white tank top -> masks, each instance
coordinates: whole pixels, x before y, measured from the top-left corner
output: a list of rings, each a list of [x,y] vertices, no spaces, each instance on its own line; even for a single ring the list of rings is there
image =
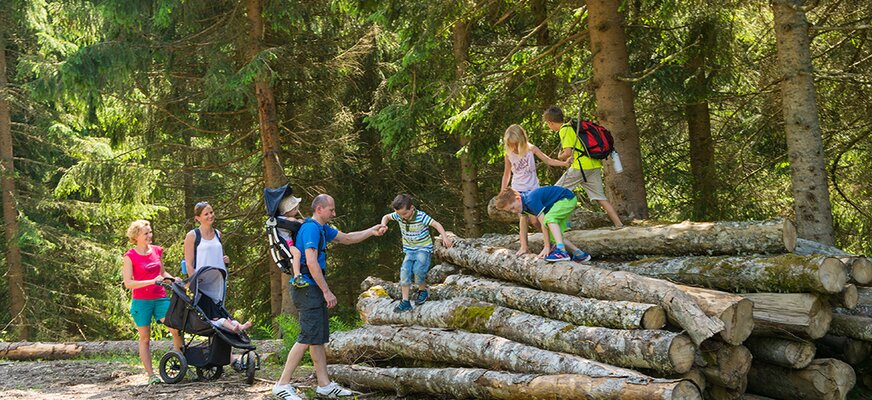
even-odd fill
[[[539,188],[539,183],[536,171],[535,157],[531,149],[523,156],[513,153],[509,153],[508,158],[511,165],[512,175],[511,188],[519,192],[525,192]]]
[[[196,253],[196,268],[198,269],[204,266],[211,266],[227,270],[223,258],[224,254],[222,245],[216,234],[211,240],[208,240],[202,236],[198,247],[195,249]]]

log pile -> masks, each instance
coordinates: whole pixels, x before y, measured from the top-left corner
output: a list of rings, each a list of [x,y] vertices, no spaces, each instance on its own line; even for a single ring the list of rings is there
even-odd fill
[[[861,366],[872,354],[872,287],[872,265],[867,258],[796,238],[796,230],[788,220],[756,222],[659,225],[638,224],[621,229],[571,230],[565,236],[596,257],[591,263],[546,262],[531,255],[515,256],[519,245],[517,235],[489,235],[475,239],[456,238],[453,248],[435,247],[433,257],[442,262],[431,269],[429,300],[408,312],[395,312],[401,292],[398,284],[371,277],[364,281],[357,306],[365,325],[357,330],[333,334],[327,350],[333,378],[353,387],[459,398],[494,399],[845,399],[857,382],[872,382]],[[530,251],[535,254],[543,247],[541,235],[530,235]]]

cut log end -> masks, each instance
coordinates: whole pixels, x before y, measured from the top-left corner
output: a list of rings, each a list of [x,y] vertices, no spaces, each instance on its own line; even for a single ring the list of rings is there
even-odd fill
[[[720,315],[720,319],[724,322],[725,328],[721,333],[721,337],[726,342],[733,345],[738,345],[744,342],[752,333],[754,326],[752,315],[753,315],[753,302],[747,299],[743,299],[736,303],[735,307],[728,308]]]
[[[847,284],[841,293],[830,296],[830,303],[834,306],[852,310],[858,307],[860,301],[858,288],[853,284]]]
[[[854,282],[865,285],[872,282],[872,261],[865,257],[857,257],[852,260],[851,267],[851,277]]]
[[[702,399],[701,392],[693,382],[689,380],[684,380],[677,384],[673,390],[671,398],[673,400],[693,400]]]
[[[839,259],[835,257],[826,257],[818,269],[818,273],[822,285],[825,290],[830,293],[838,293],[842,291],[848,280],[848,267]]]
[[[785,248],[787,252],[792,252],[796,249],[797,239],[797,233],[795,224],[789,220],[785,219],[783,223],[783,243]]]
[[[645,329],[659,329],[663,328],[666,324],[666,314],[663,308],[659,306],[652,306],[645,311],[642,317],[641,326]]]
[[[682,335],[675,337],[670,346],[669,353],[670,360],[676,373],[686,373],[693,367],[695,352],[696,354],[695,346],[689,337]]]

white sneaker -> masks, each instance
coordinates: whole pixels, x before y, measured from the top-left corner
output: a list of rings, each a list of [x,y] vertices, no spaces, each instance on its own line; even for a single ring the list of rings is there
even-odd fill
[[[297,393],[295,388],[290,384],[276,384],[272,389],[272,397],[282,400],[303,400]]]
[[[316,387],[316,394],[320,396],[325,396],[331,398],[344,397],[353,395],[353,392],[347,389],[342,387],[335,382],[331,382],[331,383],[323,387]]]

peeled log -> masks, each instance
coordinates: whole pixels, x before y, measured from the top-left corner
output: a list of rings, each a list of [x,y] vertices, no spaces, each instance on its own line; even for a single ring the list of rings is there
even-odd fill
[[[676,379],[655,379],[633,370],[616,367],[569,354],[554,352],[519,343],[494,335],[435,328],[396,326],[367,325],[352,331],[331,333],[331,341],[327,344],[328,359],[334,363],[355,364],[372,360],[387,360],[398,356],[403,358],[523,373],[556,374],[577,374],[596,377],[624,378],[635,384],[646,384],[652,382],[669,383]]]
[[[548,292],[517,286],[510,283],[465,275],[452,275],[445,280],[445,284],[430,287],[429,292],[431,300],[441,300],[460,297],[467,297],[499,305],[521,311],[582,326],[594,326],[618,329],[659,329],[664,327],[666,320],[664,310],[659,306],[632,302],[599,300]],[[400,287],[398,283],[388,282],[369,276],[362,285],[364,290],[377,285],[383,287],[395,299],[400,299]]]
[[[806,239],[798,238],[796,247],[794,253],[803,255],[816,254],[838,257],[849,267],[850,275],[850,279],[852,282],[865,285],[872,282],[872,261],[865,257],[851,254],[837,248]]]
[[[724,329],[718,334],[725,342],[734,345],[740,345],[749,337],[754,328],[753,311],[753,302],[738,295],[714,290],[681,285],[676,286],[692,297],[706,315],[720,319],[724,324]]]
[[[735,346],[713,341],[708,341],[703,343],[697,351],[695,362],[695,367],[700,369],[709,384],[716,385],[744,392],[747,373],[751,366],[752,355],[745,346]]]
[[[753,334],[757,336],[782,335],[795,336],[811,339],[816,339],[824,336],[829,328],[833,315],[829,304],[821,300],[817,295],[804,293],[797,294],[787,293],[749,293],[741,295],[755,303],[753,312],[755,324]]]
[[[57,360],[81,357],[92,357],[100,355],[138,354],[138,341],[132,340],[125,341],[72,342],[59,343],[55,342],[0,342],[0,359],[19,360]],[[276,352],[281,346],[281,340],[263,340],[254,342],[260,352]],[[150,341],[150,348],[153,353],[169,352],[173,347],[172,341]]]
[[[844,336],[860,340],[868,341],[872,342],[872,318],[861,316],[834,314],[830,326],[829,332],[834,335]]]
[[[486,247],[477,248],[457,237],[453,247],[447,249],[441,246],[434,246],[435,254],[442,259],[481,274],[524,284],[549,291],[605,300],[617,300],[660,305],[666,311],[668,316],[677,322],[697,344],[719,333],[725,326],[720,320],[708,317],[690,296],[683,292],[672,283],[625,272],[615,272],[571,262],[548,263],[531,255],[517,257],[512,250]]]
[[[801,369],[806,367],[811,363],[815,356],[816,349],[815,345],[809,342],[786,339],[767,337],[753,337],[745,342],[745,346],[749,349],[753,356],[754,360],[768,362],[766,363],[793,369]]]
[[[595,212],[580,208],[576,208],[573,212],[570,218],[570,224],[573,229],[591,229],[610,226],[614,225],[606,214],[601,212]],[[514,222],[516,225],[519,221],[518,214],[507,211],[498,210],[495,205],[496,196],[488,202],[487,212],[490,219],[495,221],[508,222]],[[625,224],[629,224],[631,220],[621,218]]]
[[[801,256],[794,254],[783,254],[775,256],[667,257],[657,257],[618,263],[595,263],[597,267],[634,273],[707,288],[743,292],[781,292],[802,293],[807,292],[830,293],[838,293],[842,291],[848,279],[847,268],[838,258],[822,256]]]
[[[820,358],[837,358],[851,365],[857,365],[867,361],[872,351],[872,343],[841,336],[828,335],[816,341],[817,352],[816,356]]]
[[[698,389],[688,381],[661,384],[633,385],[620,378],[594,378],[581,375],[537,375],[490,371],[483,369],[453,368],[437,369],[411,368],[380,368],[344,365],[328,365],[329,376],[339,382],[354,387],[396,392],[401,396],[414,393],[437,395],[447,395],[457,399],[487,399],[532,400],[544,399],[585,400],[701,399]]]
[[[748,375],[749,381],[748,388],[750,392],[778,399],[803,400],[844,400],[857,381],[853,368],[841,361],[833,359],[815,359],[807,368],[795,370],[755,361]]]
[[[648,368],[667,373],[682,373],[689,370],[693,362],[694,347],[688,337],[682,334],[658,330],[618,330],[605,328],[577,326],[567,323],[533,315],[475,300],[466,298],[427,302],[410,312],[400,313],[393,311],[398,302],[391,300],[385,290],[379,287],[374,287],[360,296],[357,307],[363,321],[372,324],[396,324],[459,329],[468,331],[493,334],[512,340],[549,350],[574,354],[597,361],[623,367]]]

